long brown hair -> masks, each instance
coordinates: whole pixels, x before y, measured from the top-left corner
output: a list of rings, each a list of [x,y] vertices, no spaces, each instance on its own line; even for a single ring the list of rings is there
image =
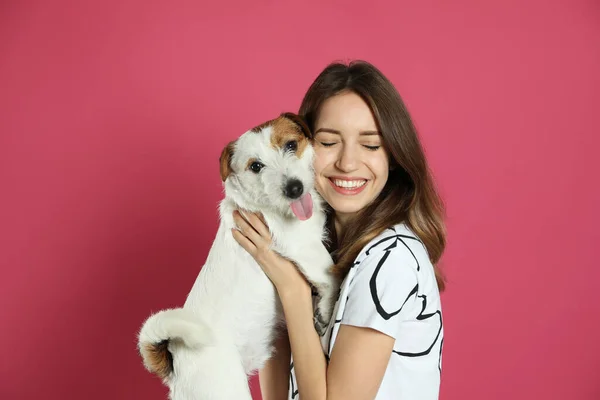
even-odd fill
[[[324,101],[338,94],[350,91],[360,96],[370,107],[383,140],[383,144],[390,156],[390,172],[387,183],[378,197],[349,221],[339,238],[336,235],[331,212],[328,223],[330,234],[329,246],[336,264],[334,271],[341,279],[345,276],[363,247],[390,226],[403,222],[413,230],[425,246],[434,268],[439,289],[443,291],[445,287],[445,280],[437,264],[443,253],[446,243],[446,235],[444,221],[444,205],[438,194],[416,129],[401,97],[392,83],[374,66],[366,61],[356,60],[346,64],[336,62],[327,66],[318,76],[309,88],[302,102],[299,112],[313,133],[320,108]]]

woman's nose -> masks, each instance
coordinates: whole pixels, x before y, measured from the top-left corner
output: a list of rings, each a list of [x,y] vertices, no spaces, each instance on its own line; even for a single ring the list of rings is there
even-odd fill
[[[356,153],[356,146],[346,144],[343,145],[339,154],[338,159],[336,163],[336,167],[340,170],[346,172],[350,172],[356,169],[358,164],[358,156]]]

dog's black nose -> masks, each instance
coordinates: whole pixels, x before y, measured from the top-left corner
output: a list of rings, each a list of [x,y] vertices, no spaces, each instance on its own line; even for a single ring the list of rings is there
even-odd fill
[[[302,182],[296,179],[293,179],[288,181],[284,188],[284,195],[289,198],[292,199],[296,199],[300,197],[302,195],[303,191],[303,186]]]

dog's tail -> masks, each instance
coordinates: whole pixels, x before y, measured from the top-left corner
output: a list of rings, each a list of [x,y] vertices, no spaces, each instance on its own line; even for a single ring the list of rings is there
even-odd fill
[[[199,348],[209,345],[213,342],[212,331],[198,316],[183,308],[177,308],[163,310],[152,315],[145,321],[140,330],[138,337],[138,349],[143,360],[143,363],[147,370],[165,380],[173,373],[173,355],[169,349],[169,344],[173,341],[177,341],[190,348]]]

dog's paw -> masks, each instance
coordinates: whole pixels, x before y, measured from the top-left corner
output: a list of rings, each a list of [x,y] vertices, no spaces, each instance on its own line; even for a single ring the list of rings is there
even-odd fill
[[[333,304],[332,299],[328,297],[319,298],[316,308],[314,317],[315,327],[320,336],[323,336],[327,329],[333,312]]]
[[[316,330],[319,335],[320,336],[324,336],[327,330],[329,324],[329,320],[324,318],[320,313],[319,310],[317,310],[314,317],[314,325]]]

